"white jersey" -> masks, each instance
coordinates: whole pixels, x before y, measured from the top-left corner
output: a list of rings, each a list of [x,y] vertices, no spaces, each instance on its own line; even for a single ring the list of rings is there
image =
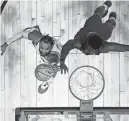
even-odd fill
[[[41,58],[43,62],[49,63],[48,59],[47,61],[47,56],[43,57],[43,56],[40,55],[39,48],[39,42],[42,37],[42,36],[46,36],[42,34],[38,28],[38,26],[33,26],[35,27],[30,27],[23,30],[23,33],[25,30],[24,37],[27,39],[32,40],[32,42],[36,42],[35,44],[33,43],[33,44],[35,47],[38,55],[39,53],[40,57]],[[59,42],[60,41],[53,38],[54,44],[54,45],[49,55],[48,56],[50,56],[52,54],[57,54],[60,61],[60,55],[62,47],[62,44]],[[9,41],[7,41],[7,43],[8,45],[12,43],[13,42],[15,41],[13,39],[9,39]]]
[[[58,55],[59,60],[60,59],[60,55],[62,47],[62,44],[58,41],[60,40],[55,40],[54,38],[54,45],[49,55],[54,54]],[[42,59],[43,62],[48,63],[50,62],[47,60],[47,56],[43,57],[44,56],[41,56],[39,49],[39,41],[37,45],[34,45],[36,49],[37,53],[38,54],[39,54],[41,59]],[[58,63],[59,63],[59,62],[58,61]]]
[[[42,36],[46,36],[44,35],[40,32],[39,31],[37,28],[33,28],[29,30],[30,35],[29,33],[30,37],[29,35],[28,39],[33,40],[37,40],[37,44],[32,44],[35,46],[37,53],[38,54],[39,54],[41,59],[42,59],[43,62],[48,63],[50,62],[47,60],[47,57],[51,55],[51,54],[55,54],[58,55],[59,61],[60,59],[60,55],[62,47],[62,45],[59,40],[53,38],[54,44],[54,45],[49,55],[44,57],[44,56],[41,55],[39,51],[39,42]],[[36,30],[38,31],[33,31]],[[58,60],[58,62],[57,65],[59,62]]]

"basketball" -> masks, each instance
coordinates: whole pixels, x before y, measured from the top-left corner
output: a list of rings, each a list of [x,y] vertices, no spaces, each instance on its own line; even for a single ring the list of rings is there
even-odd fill
[[[47,81],[55,74],[54,70],[53,70],[51,65],[45,64],[41,64],[37,66],[35,70],[35,75],[38,80],[43,81]]]

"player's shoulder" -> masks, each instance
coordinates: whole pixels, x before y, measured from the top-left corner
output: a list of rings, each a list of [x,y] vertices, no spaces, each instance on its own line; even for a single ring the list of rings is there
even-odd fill
[[[78,49],[82,47],[83,44],[82,41],[81,41],[78,39],[73,39],[75,40],[71,41],[71,43],[74,47]]]
[[[39,41],[43,36],[43,35],[40,31],[36,29],[32,29],[29,33],[28,35],[28,39],[33,41],[33,43],[38,43]]]

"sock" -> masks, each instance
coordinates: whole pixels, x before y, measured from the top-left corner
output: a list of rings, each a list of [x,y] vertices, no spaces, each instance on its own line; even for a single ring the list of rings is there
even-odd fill
[[[101,5],[105,7],[105,11],[106,11],[110,8],[105,4]]]
[[[110,17],[109,20],[113,19],[116,20],[114,17]]]

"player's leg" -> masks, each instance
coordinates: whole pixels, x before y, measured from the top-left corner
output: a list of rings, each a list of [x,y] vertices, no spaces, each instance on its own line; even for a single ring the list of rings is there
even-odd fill
[[[99,27],[97,26],[102,26],[102,17],[106,16],[106,15],[108,12],[109,7],[111,7],[112,3],[111,1],[108,1],[104,2],[104,4],[96,8],[93,15],[87,19],[84,25],[84,27],[88,27],[87,26],[91,28],[94,28],[94,26]]]
[[[129,45],[116,43],[114,42],[106,42],[100,50],[100,53],[103,53],[112,52],[110,51],[115,52],[122,52],[129,51]]]
[[[116,19],[117,17],[116,12],[111,12],[109,15],[109,19],[104,23],[107,24],[111,29],[112,27],[112,31],[116,26]]]
[[[107,41],[111,36],[113,31],[116,26],[116,19],[117,17],[116,12],[111,12],[109,15],[109,16],[108,20],[104,23],[103,24],[103,37],[106,37],[103,39]]]
[[[104,4],[100,6],[95,9],[94,14],[98,14],[101,18],[106,16],[108,13],[108,9],[112,6],[112,2],[111,1],[107,1],[103,3]]]

